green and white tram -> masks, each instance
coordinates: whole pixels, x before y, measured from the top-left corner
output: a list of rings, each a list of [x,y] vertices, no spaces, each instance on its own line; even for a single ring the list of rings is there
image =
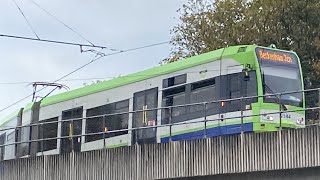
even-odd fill
[[[297,53],[277,49],[252,45],[244,45],[224,48],[182,60],[89,86],[45,98],[40,102],[30,104],[0,122],[1,129],[8,128],[0,132],[0,144],[8,144],[16,142],[26,142],[0,148],[0,159],[12,159],[21,157],[65,153],[76,151],[87,151],[105,148],[113,148],[121,146],[128,146],[138,143],[162,143],[171,141],[194,139],[246,132],[276,131],[279,127],[288,128],[300,128],[305,126],[304,97],[301,65]],[[27,142],[38,139],[49,139],[41,142]],[[151,127],[137,130],[131,128]],[[166,124],[174,124],[171,126],[157,126]],[[123,129],[123,131],[112,132]]]

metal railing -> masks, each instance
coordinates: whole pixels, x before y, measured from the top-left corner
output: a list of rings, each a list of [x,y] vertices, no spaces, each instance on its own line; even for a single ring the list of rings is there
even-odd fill
[[[207,127],[209,122],[218,122],[227,120],[232,119],[240,119],[240,132],[243,133],[245,132],[243,128],[244,123],[246,118],[251,118],[259,116],[259,117],[268,115],[279,114],[279,130],[281,130],[283,125],[281,116],[283,112],[284,113],[304,111],[315,110],[320,110],[319,105],[315,107],[306,107],[299,110],[284,110],[282,106],[281,100],[283,95],[312,92],[314,91],[319,92],[320,88],[317,88],[300,91],[295,91],[257,96],[243,97],[228,99],[218,100],[206,102],[187,104],[172,106],[153,108],[148,109],[131,111],[119,113],[106,114],[88,117],[78,118],[63,120],[54,121],[46,122],[40,122],[38,123],[6,128],[0,129],[0,134],[6,131],[13,130],[21,130],[22,128],[43,127],[43,125],[56,123],[61,124],[64,122],[69,122],[73,125],[69,126],[72,128],[74,127],[73,122],[83,120],[89,121],[95,118],[102,118],[102,122],[109,117],[126,114],[132,114],[132,120],[135,113],[139,113],[143,112],[154,111],[160,112],[162,117],[162,110],[169,110],[170,114],[169,119],[169,123],[165,124],[157,124],[153,126],[138,127],[134,127],[122,129],[112,130],[106,132],[102,131],[94,133],[88,133],[76,135],[71,133],[67,136],[63,136],[50,138],[33,139],[29,140],[10,143],[6,143],[0,146],[2,148],[8,146],[16,146],[21,144],[34,143],[52,140],[69,139],[73,142],[73,138],[78,138],[97,135],[103,135],[104,144],[103,147],[106,148],[105,140],[108,140],[107,135],[109,134],[123,132],[135,132],[147,129],[169,128],[169,141],[172,141],[173,134],[172,129],[173,126],[203,123],[204,127],[203,128],[204,132],[203,134],[203,138],[207,138],[207,132],[208,128]],[[274,102],[279,105],[278,111],[267,113],[260,113],[249,115],[244,115],[244,111],[248,111],[243,107],[247,104],[243,103],[247,100],[251,100],[257,97],[257,102],[262,100],[258,98],[262,98],[269,97],[274,95],[279,102]],[[202,106],[203,115],[197,121],[185,122],[172,122],[172,112],[174,108],[184,108],[192,106]],[[214,114],[208,115],[207,112],[210,109],[207,109],[209,104],[218,104],[218,108],[220,109],[221,103],[228,103],[233,101],[239,101],[240,106],[240,110],[236,112],[240,112],[240,116],[226,117],[221,117],[220,115],[221,113],[219,109],[219,114]],[[210,119],[209,117],[213,115],[218,115],[218,118]],[[306,126],[311,126],[317,124],[306,124]],[[36,152],[43,152],[43,146],[40,151]],[[74,146],[72,143],[72,151],[74,150]],[[229,113],[230,112],[225,112],[222,114]],[[81,144],[86,143],[81,141]],[[227,106],[232,106],[231,104]]]

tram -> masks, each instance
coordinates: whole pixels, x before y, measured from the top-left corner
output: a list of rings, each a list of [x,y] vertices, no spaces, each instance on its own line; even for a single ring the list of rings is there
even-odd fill
[[[165,143],[169,141],[175,141],[234,134],[256,132],[274,131],[280,128],[300,128],[305,127],[305,107],[303,77],[299,58],[295,52],[253,45],[242,45],[224,48],[146,70],[52,96],[47,97],[38,102],[28,104],[0,121],[0,145],[9,144],[0,148],[0,160],[5,160],[23,157],[58,154],[74,151],[88,151],[106,148],[112,148],[147,143]],[[38,143],[33,140],[46,139]]]

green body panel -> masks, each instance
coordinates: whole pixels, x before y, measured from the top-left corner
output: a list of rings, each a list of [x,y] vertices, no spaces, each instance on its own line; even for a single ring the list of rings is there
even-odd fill
[[[106,146],[107,149],[109,149],[121,147],[128,146],[128,143],[121,143],[121,144],[107,145]]]

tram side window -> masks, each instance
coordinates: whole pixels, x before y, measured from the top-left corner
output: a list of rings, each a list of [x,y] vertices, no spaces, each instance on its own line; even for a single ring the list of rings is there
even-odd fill
[[[10,134],[8,134],[7,138],[7,142],[13,142],[15,137],[15,131],[11,132]]]
[[[163,88],[165,88],[178,85],[181,84],[186,83],[186,80],[187,76],[188,75],[185,74],[181,75],[169,78],[163,80]]]
[[[126,129],[128,128],[128,124],[129,114],[127,113],[125,113],[129,111],[129,100],[124,100],[126,101],[122,101],[115,103],[114,104],[114,111],[110,113],[112,114],[117,113],[116,115],[107,116],[106,118],[105,127],[105,131],[112,131],[117,130]],[[127,130],[125,131],[123,131],[111,133],[107,133],[105,136],[107,138],[121,135],[129,133],[128,132]]]
[[[89,117],[86,121],[86,134],[95,133],[100,133],[106,131],[104,132],[115,130],[126,129],[128,128],[128,124],[129,114],[124,112],[129,112],[129,100],[123,100],[125,101],[121,101],[114,103],[105,105],[90,109],[87,110],[87,117]],[[128,131],[122,131],[120,132],[110,133],[94,135],[90,135],[86,136],[86,142],[89,142],[101,139],[105,136],[105,138],[117,136],[128,133]],[[104,119],[102,115],[104,115],[107,114]],[[120,113],[115,115],[111,115],[111,114]],[[94,117],[94,116],[98,116],[99,117]],[[92,117],[94,118],[89,118]]]
[[[54,117],[56,118],[53,118],[41,121],[41,123],[45,123],[41,125],[39,127],[38,135],[39,139],[46,139],[53,138],[57,138],[58,124],[58,117]],[[48,140],[44,140],[40,142],[38,142],[38,152],[52,150],[57,148],[57,139]]]
[[[182,86],[178,87],[166,90],[163,93],[163,101],[162,103],[164,107],[173,106],[182,105],[186,104],[186,88],[185,86]],[[171,109],[172,114],[171,112],[172,123],[179,122],[183,121],[184,118],[181,116],[185,115],[186,111],[186,107],[175,107]],[[163,109],[163,114],[164,114],[163,118],[162,123],[165,124],[169,123],[170,115],[170,109]]]
[[[21,130],[21,142],[26,142],[24,143],[20,143],[22,144],[18,145],[20,150],[19,153],[20,151],[19,155],[22,156],[29,155],[30,153],[29,149],[30,143],[27,141],[30,141],[31,128],[28,126],[26,127],[22,127]]]
[[[11,144],[13,145],[9,145],[4,148],[7,149],[6,153],[5,155],[10,158],[14,158],[14,157],[16,153],[16,145],[12,144],[19,141],[15,141],[15,135],[16,131],[13,131],[9,133],[6,138],[7,138],[6,141],[5,145],[6,144]]]
[[[191,104],[196,103],[207,102],[217,100],[218,96],[216,90],[215,82],[215,78],[211,78],[203,81],[201,81],[191,84],[190,103]],[[190,106],[190,113],[196,112],[200,112],[199,117],[203,116],[204,105],[200,104],[198,105],[194,105]],[[206,105],[206,109],[210,109],[215,110],[218,112],[217,108],[215,107],[217,103],[209,103]],[[209,113],[212,114],[213,112]]]
[[[91,108],[93,109],[88,109],[86,114],[88,118],[86,120],[86,134],[103,132],[103,117],[98,115],[104,114],[103,110],[104,106],[99,106],[101,107]],[[97,135],[89,135],[85,137],[85,141],[88,142],[94,141],[97,140],[102,139],[103,135],[101,134]],[[98,116],[100,117],[95,117],[92,116]],[[92,119],[89,117],[93,117]]]

